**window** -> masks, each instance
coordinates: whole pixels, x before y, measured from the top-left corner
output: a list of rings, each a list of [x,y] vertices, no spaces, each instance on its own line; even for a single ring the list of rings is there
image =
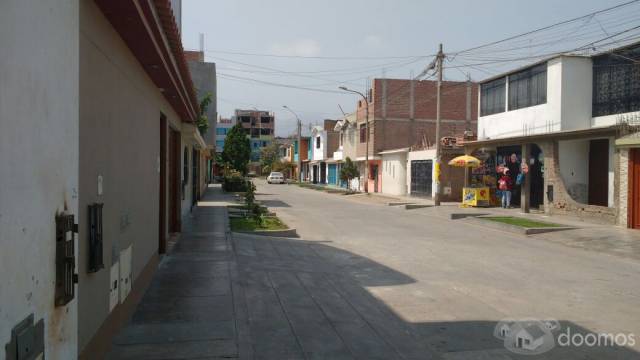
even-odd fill
[[[267,146],[267,142],[266,141],[262,141],[262,147],[266,147]]]
[[[359,132],[360,130],[360,143],[364,143],[368,140],[366,138],[368,134],[367,133],[367,128],[366,124],[361,124],[360,127]]]
[[[261,117],[261,123],[270,123],[272,119],[271,117]]]
[[[509,76],[509,110],[514,110],[546,103],[547,73],[547,64],[544,63],[516,73]]]
[[[216,135],[225,135],[227,134],[227,130],[229,129],[226,128],[216,128]]]
[[[258,138],[260,135],[260,129],[254,128],[252,128],[251,131],[251,138]]]
[[[240,121],[244,123],[249,123],[251,119],[249,116],[240,116]]]
[[[602,116],[636,111],[640,111],[640,63],[637,62],[640,58],[640,45],[635,47],[618,51],[614,53],[598,56],[593,58],[593,95],[592,116]]]
[[[505,110],[506,84],[506,78],[504,77],[480,85],[481,86],[481,116],[485,116],[506,111]]]
[[[268,128],[261,128],[260,130],[260,134],[263,135],[271,135],[272,131],[272,129]]]
[[[216,140],[216,148],[219,149],[223,149],[224,147],[224,142],[225,144],[224,140]]]
[[[318,150],[321,146],[321,138],[322,137],[318,136],[316,138],[316,147]]]

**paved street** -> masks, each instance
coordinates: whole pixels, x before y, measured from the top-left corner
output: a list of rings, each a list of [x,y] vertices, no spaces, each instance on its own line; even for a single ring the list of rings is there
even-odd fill
[[[345,276],[356,280],[368,296],[406,325],[421,342],[448,358],[496,358],[513,354],[499,350],[503,345],[491,336],[496,321],[506,318],[557,319],[577,331],[640,334],[640,290],[637,285],[640,278],[640,263],[636,260],[566,246],[560,243],[493,230],[459,220],[449,220],[432,208],[407,211],[364,198],[330,194],[291,186],[263,185],[257,187],[263,195],[258,197],[274,209],[287,224],[296,228],[304,241],[321,241],[328,247],[353,257],[339,260]],[[579,358],[639,358],[637,343],[634,351],[609,348],[589,349],[556,349],[545,355],[560,359]]]
[[[275,211],[287,224],[297,228],[301,238],[285,239],[226,233],[225,202],[230,200],[215,187],[211,188],[172,253],[164,258],[152,284],[126,329],[116,338],[110,359],[175,359],[200,358],[285,359],[519,359],[492,335],[497,321],[507,318],[557,319],[574,332],[640,333],[639,289],[640,264],[629,259],[590,252],[533,237],[524,237],[447,219],[435,213],[436,209],[401,210],[361,197],[347,197],[284,185],[266,185],[259,181],[258,198]],[[523,358],[565,359],[634,359],[640,356],[636,350],[613,347],[556,348],[543,355]]]

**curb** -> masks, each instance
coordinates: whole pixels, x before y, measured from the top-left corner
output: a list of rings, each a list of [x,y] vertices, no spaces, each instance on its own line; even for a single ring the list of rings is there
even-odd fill
[[[404,206],[405,210],[419,209],[422,208],[433,207],[433,205],[423,204],[413,204],[409,203],[411,204],[405,204]]]
[[[474,223],[478,225],[495,229],[518,234],[525,235],[531,235],[550,232],[562,231],[576,229],[576,227],[565,226],[553,227],[529,228],[520,227],[520,226],[496,222],[489,220],[482,220],[482,216],[478,217],[468,217],[467,221]]]
[[[389,202],[388,201],[387,206],[402,206],[412,204],[414,203],[408,202]]]
[[[280,237],[297,238],[298,236],[297,232],[295,228],[292,229],[276,230],[247,231],[234,231],[237,233],[244,234],[248,234],[262,236]]]

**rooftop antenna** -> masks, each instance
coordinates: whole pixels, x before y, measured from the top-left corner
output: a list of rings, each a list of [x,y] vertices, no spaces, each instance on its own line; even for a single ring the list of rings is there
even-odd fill
[[[199,48],[200,52],[204,52],[204,40],[205,36],[204,33],[199,33]]]

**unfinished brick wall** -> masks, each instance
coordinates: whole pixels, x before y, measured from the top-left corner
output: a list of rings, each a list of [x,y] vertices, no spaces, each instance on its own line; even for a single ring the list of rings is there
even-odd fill
[[[628,227],[628,213],[629,175],[629,162],[630,156],[629,149],[623,149],[625,148],[619,150],[618,158],[619,168],[619,183],[617,196],[618,200],[618,224],[625,227]]]
[[[372,100],[369,104],[369,118],[372,123],[371,127],[372,135],[370,139],[370,153],[419,145],[435,143],[436,111],[436,103],[437,81],[415,81],[395,79],[375,79],[372,88]],[[471,83],[471,120],[468,124],[466,120],[467,108],[467,82],[443,82],[442,91],[441,118],[441,136],[461,137],[468,126],[475,133],[477,129],[477,115],[478,87],[476,83]],[[357,111],[358,125],[365,123],[365,102],[360,100]],[[358,157],[365,155],[365,144],[358,141],[357,152]],[[414,87],[413,110],[412,105],[411,89],[412,83]],[[386,85],[386,103],[383,89]]]
[[[204,52],[200,51],[184,51],[184,56],[186,61],[203,62],[204,62]]]
[[[579,218],[591,221],[610,224],[615,224],[617,221],[617,211],[615,207],[606,207],[579,203],[572,199],[566,188],[560,172],[558,141],[557,140],[536,144],[543,150],[545,165],[545,196],[544,200],[545,212],[549,214],[557,214],[575,216]],[[549,185],[553,185],[553,202],[549,202],[547,194]],[[619,177],[618,172],[614,172],[617,180]],[[620,182],[614,180],[614,187]],[[614,193],[617,193],[614,188]]]

